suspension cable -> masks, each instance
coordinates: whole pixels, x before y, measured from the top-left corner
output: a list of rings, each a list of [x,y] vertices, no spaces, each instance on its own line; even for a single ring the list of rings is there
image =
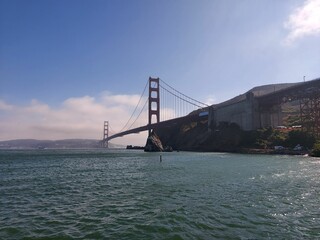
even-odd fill
[[[192,98],[186,95],[175,89],[165,82],[164,80],[160,79],[161,82],[174,91],[191,100],[198,103],[199,104],[207,107],[210,106],[206,104]],[[199,106],[195,104],[194,104],[192,105]],[[179,98],[183,100],[180,96]],[[174,93],[169,92],[172,94]],[[163,85],[162,87],[164,88]]]
[[[109,124],[108,128],[109,126],[109,133],[113,135],[114,134],[116,133],[112,128],[110,124]]]
[[[142,98],[144,94],[148,84],[148,81],[147,81],[143,91],[137,104],[134,110],[126,124],[124,126],[119,132],[122,132],[127,126],[134,115],[136,110],[137,110],[138,105],[139,105]],[[131,125],[130,127],[127,129],[130,129]]]
[[[186,95],[175,89],[160,78],[161,84],[159,83],[159,93],[163,101],[162,106],[168,110],[169,108],[169,103],[172,97],[174,108],[179,108],[178,109],[178,116],[185,114],[185,111],[189,111],[187,109],[208,107],[209,105],[205,104]],[[149,81],[147,81],[143,91],[136,106],[129,119],[124,126],[119,132],[123,132],[125,129],[129,130],[134,125],[141,115],[145,108],[150,98],[147,98],[145,102],[138,115],[129,127],[128,126],[130,122],[135,114],[139,106],[147,88]],[[167,120],[167,118],[176,117],[176,109],[171,117],[169,112],[165,112],[163,116],[165,118],[161,120]],[[167,95],[166,92],[170,94],[171,95]],[[190,108],[187,103],[191,105]],[[153,86],[155,88],[155,82]],[[165,91],[160,91],[161,89]],[[114,129],[109,129],[112,131]]]
[[[162,88],[168,92],[181,100],[190,104],[196,106],[200,108],[204,107],[202,106],[201,106],[195,103],[191,102],[188,100],[184,99],[180,96],[179,96],[166,88],[162,86]],[[183,95],[182,93],[181,95]]]
[[[135,123],[140,116],[143,111],[145,107],[148,102],[149,98],[148,98],[144,104],[144,105],[141,110],[139,114],[135,120],[130,126],[128,129],[128,130],[131,129],[131,128]]]

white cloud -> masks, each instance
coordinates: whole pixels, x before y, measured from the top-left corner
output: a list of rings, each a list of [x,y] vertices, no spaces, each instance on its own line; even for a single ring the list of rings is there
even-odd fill
[[[46,104],[44,104],[35,99],[32,99],[30,105],[22,109],[25,113],[29,113],[40,114],[48,113],[50,110],[49,106]]]
[[[11,110],[13,109],[13,106],[6,103],[5,101],[1,100],[0,101],[0,111],[3,110],[8,110],[6,111]]]
[[[285,44],[289,45],[297,40],[307,36],[315,35],[320,34],[320,0],[307,0],[302,6],[294,10],[292,14],[290,15],[288,20],[286,21],[284,25],[289,31],[289,33],[286,38],[284,42]]]
[[[20,139],[24,138],[45,139],[62,139],[79,138],[102,139],[103,131],[103,121],[109,120],[112,132],[120,131],[130,117],[133,110],[139,100],[139,96],[135,95],[113,95],[110,93],[105,93],[98,99],[88,96],[66,99],[59,108],[54,108],[44,103],[34,100],[25,106],[14,106],[0,100],[0,140]],[[135,134],[132,136],[113,140],[113,142],[123,144],[144,144],[146,139],[146,134]],[[134,126],[141,126],[147,124],[147,114],[145,113],[140,117]]]
[[[104,103],[108,104],[110,106],[116,106],[120,104],[121,105],[125,105],[129,107],[135,107],[138,102],[140,98],[140,96],[138,95],[112,95],[112,94],[108,92],[104,92],[101,97]]]
[[[207,105],[211,105],[217,103],[217,102],[216,98],[212,95],[209,95],[205,101],[205,102]]]

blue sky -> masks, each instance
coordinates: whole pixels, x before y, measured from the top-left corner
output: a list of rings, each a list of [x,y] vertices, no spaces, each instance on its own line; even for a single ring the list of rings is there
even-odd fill
[[[57,139],[62,138],[100,138],[103,120],[110,120],[115,131],[120,130],[130,115],[149,76],[159,77],[182,92],[203,102],[218,103],[240,94],[255,86],[265,84],[302,81],[304,76],[309,80],[320,77],[320,0],[261,0],[257,1],[249,0],[236,1],[230,0],[112,0],[73,1],[45,0],[26,1],[0,0],[0,140],[19,138]],[[136,136],[128,139],[119,139],[119,143],[134,141],[144,141],[143,137]]]

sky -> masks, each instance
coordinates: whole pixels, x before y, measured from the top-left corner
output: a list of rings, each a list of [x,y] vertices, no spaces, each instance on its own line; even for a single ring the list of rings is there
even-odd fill
[[[185,94],[200,101],[210,104],[222,102],[243,93],[256,86],[277,83],[289,83],[310,80],[320,77],[320,0],[240,0],[57,0],[0,0],[0,140],[25,139],[70,139],[74,138],[101,139],[103,134],[103,122],[108,120],[113,132],[120,131],[129,118],[137,103],[149,76],[158,77]],[[145,144],[146,132],[112,140],[113,143],[139,145]]]

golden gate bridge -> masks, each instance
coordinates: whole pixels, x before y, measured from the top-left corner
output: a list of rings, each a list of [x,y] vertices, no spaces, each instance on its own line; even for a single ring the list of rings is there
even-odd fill
[[[275,127],[283,123],[282,105],[292,102],[296,102],[299,107],[299,119],[303,130],[320,138],[320,78],[304,82],[288,84],[274,84],[256,87],[243,94],[222,103],[210,106],[186,95],[177,90],[159,78],[152,78],[150,77],[146,84],[138,102],[131,116],[123,127],[119,132],[115,133],[112,129],[108,121],[104,121],[103,143],[104,147],[108,147],[108,142],[112,139],[134,133],[138,133],[144,131],[149,131],[149,135],[152,130],[156,130],[161,128],[194,121],[207,120],[209,125],[219,124],[221,122],[230,122],[238,124],[245,131],[255,130],[260,128]],[[145,116],[145,111],[148,116],[147,120],[141,121]]]
[[[120,131],[116,133],[112,130],[109,121],[104,121],[103,138],[103,146],[107,148],[110,140],[130,134],[137,133],[144,131],[148,131],[150,136],[151,131],[158,128],[172,125],[194,120],[208,118],[208,105],[188,96],[177,90],[168,84],[163,79],[150,77],[146,84],[138,102],[130,117]],[[146,112],[148,109],[148,122],[141,124],[142,114]],[[136,126],[138,122],[141,126]]]

